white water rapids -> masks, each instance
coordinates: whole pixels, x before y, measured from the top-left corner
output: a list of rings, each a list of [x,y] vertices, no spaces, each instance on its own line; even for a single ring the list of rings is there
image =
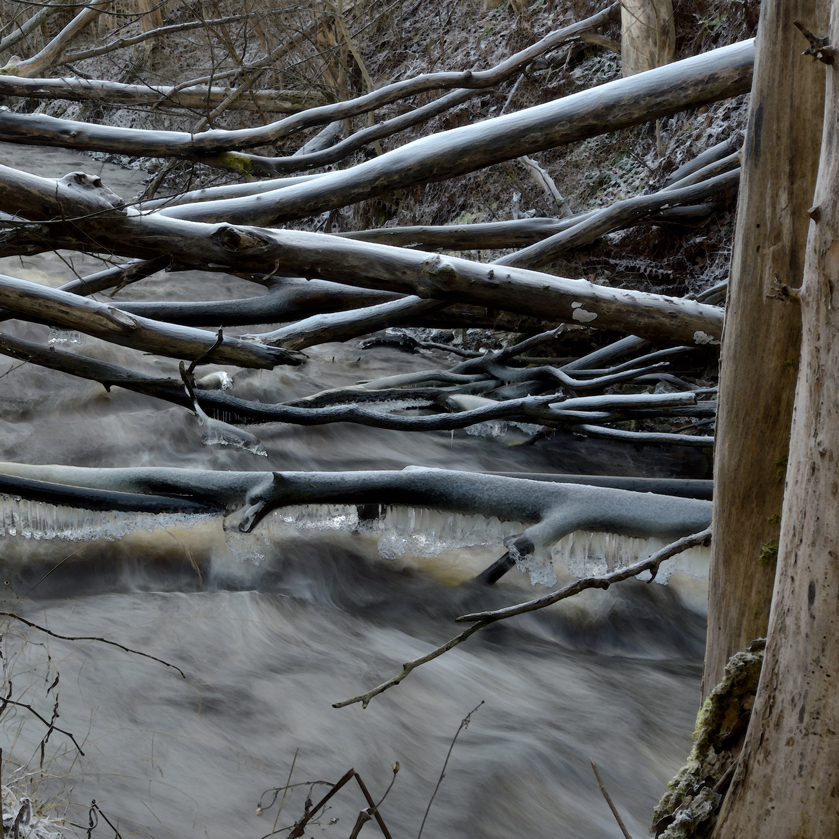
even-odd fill
[[[332,703],[369,689],[463,628],[452,619],[466,611],[503,605],[534,595],[527,578],[515,569],[491,590],[468,584],[469,578],[500,556],[516,525],[395,507],[376,526],[359,526],[353,508],[291,509],[277,512],[250,537],[225,535],[218,520],[154,522],[139,516],[88,514],[7,498],[0,501],[0,549],[8,607],[62,635],[103,637],[178,665],[186,678],[159,663],[93,642],[58,640],[7,622],[2,657],[17,695],[48,718],[60,691],[59,726],[73,734],[86,754],[79,757],[68,738],[54,731],[39,770],[42,724],[23,709],[6,709],[1,730],[4,784],[15,761],[28,767],[33,795],[86,829],[92,798],[125,836],[261,838],[274,828],[277,805],[256,814],[263,790],[293,782],[337,779],[354,766],[376,800],[383,795],[397,760],[402,768],[380,811],[394,839],[416,836],[458,724],[472,708],[485,701],[457,741],[423,835],[485,839],[517,836],[597,839],[622,835],[598,789],[589,761],[594,758],[633,836],[646,836],[653,805],[689,750],[697,703],[703,638],[701,558],[686,558],[669,586],[632,582],[570,600],[566,607],[498,624],[414,673],[368,706],[334,710]],[[554,439],[523,447],[513,428],[497,437],[442,433],[415,435],[343,424],[308,428],[276,424],[255,429],[268,459],[239,448],[204,446],[198,422],[190,411],[0,357],[0,460],[89,466],[174,465],[194,468],[300,470],[385,469],[416,465],[472,470],[700,477],[702,455],[692,450],[664,452],[557,434]],[[312,350],[305,367],[233,373],[235,395],[274,403],[361,380],[438,365],[443,357],[408,356],[387,348],[329,345]],[[260,294],[261,288],[228,275],[160,274],[123,290],[116,299],[216,299]],[[51,177],[82,169],[129,198],[138,188],[139,174],[61,151],[4,146],[4,163]],[[553,549],[559,579],[611,567],[655,545],[578,533]],[[47,255],[0,260],[0,272],[57,285],[103,267],[91,257]],[[53,336],[64,347],[158,375],[177,375],[177,363],[66,334]],[[346,838],[365,803],[355,783],[344,788],[307,835]],[[287,800],[276,827],[289,826],[301,815],[308,788],[300,785]],[[49,328],[10,320],[0,329],[31,341],[49,341]],[[93,837],[114,835],[101,818]],[[370,821],[363,835],[380,830]],[[314,801],[328,788],[315,786]]]

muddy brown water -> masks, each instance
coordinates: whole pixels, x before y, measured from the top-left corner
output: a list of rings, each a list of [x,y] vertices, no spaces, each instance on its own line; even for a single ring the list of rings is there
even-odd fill
[[[620,832],[600,793],[589,761],[594,758],[633,836],[646,836],[652,806],[688,752],[698,698],[704,627],[702,582],[666,586],[637,583],[589,596],[573,607],[497,626],[418,671],[370,704],[337,710],[331,704],[368,689],[458,631],[452,617],[476,607],[508,603],[534,591],[517,571],[490,593],[468,584],[469,573],[498,556],[497,544],[450,550],[440,555],[383,559],[370,537],[325,517],[251,544],[228,543],[216,522],[111,541],[0,537],[7,605],[63,635],[101,636],[173,663],[185,673],[95,642],[65,641],[6,626],[4,659],[15,689],[48,717],[60,690],[60,726],[74,735],[86,754],[78,756],[68,738],[53,732],[39,769],[42,725],[21,709],[4,714],[3,782],[16,762],[25,766],[32,793],[85,830],[93,798],[123,836],[261,837],[298,819],[309,787],[295,786],[278,819],[263,791],[291,782],[334,781],[354,766],[377,801],[390,782],[394,762],[402,767],[380,811],[394,839],[416,836],[456,729],[469,710],[484,702],[456,743],[422,835],[456,837],[620,837]],[[361,469],[420,465],[483,471],[551,471],[705,477],[707,467],[695,452],[642,450],[561,435],[541,445],[523,447],[514,429],[497,437],[385,432],[347,425],[312,428],[272,425],[257,430],[270,456],[264,460],[239,449],[203,447],[195,418],[182,409],[4,359],[0,361],[0,460],[91,466],[168,465],[223,469]],[[238,396],[277,401],[389,373],[435,366],[445,358],[332,345],[315,349],[304,368],[233,373]],[[51,177],[82,168],[129,198],[144,174],[62,151],[2,146],[4,163]],[[125,291],[123,300],[211,298],[263,293],[236,277],[161,274]],[[0,271],[55,285],[102,266],[91,257],[48,254],[2,261]],[[364,803],[355,785],[342,789],[307,835],[347,838]],[[63,346],[140,369],[176,375],[176,363],[64,335]],[[1,329],[31,340],[50,340],[47,327],[10,321]],[[114,832],[101,820],[94,837]],[[60,687],[46,692],[57,670]]]

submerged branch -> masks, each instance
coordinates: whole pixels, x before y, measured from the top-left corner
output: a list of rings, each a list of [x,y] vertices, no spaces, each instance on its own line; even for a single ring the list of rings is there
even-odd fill
[[[479,630],[497,621],[530,611],[541,609],[591,588],[607,589],[611,584],[636,576],[648,570],[654,575],[662,562],[688,549],[709,542],[712,531],[708,528],[700,532],[680,539],[648,557],[632,565],[605,575],[583,578],[551,594],[519,605],[498,610],[475,613],[458,617],[458,621],[475,621],[470,627],[425,655],[403,665],[402,671],[369,691],[333,704],[336,709],[360,702],[363,708],[367,707],[372,698],[399,684],[416,668],[437,658],[462,643]]]
[[[305,426],[347,422],[384,429],[407,431],[454,431],[485,422],[504,420],[530,422],[603,436],[613,432],[637,441],[652,442],[653,435],[640,432],[623,432],[594,423],[622,421],[636,417],[667,416],[672,408],[680,416],[712,416],[714,406],[697,402],[695,393],[620,395],[568,399],[555,394],[486,401],[471,409],[425,416],[411,416],[389,413],[375,407],[375,403],[395,399],[430,406],[450,395],[437,389],[420,392],[415,388],[404,391],[388,390],[384,392],[358,387],[322,394],[290,404],[274,404],[250,401],[219,391],[195,390],[196,405],[211,418],[242,424],[281,422]],[[120,366],[0,334],[0,353],[82,378],[100,382],[106,389],[117,386],[189,408],[194,405],[177,380],[151,377]],[[656,442],[694,446],[712,445],[713,438],[661,433]],[[628,370],[600,381],[628,381],[655,367]],[[473,385],[482,380],[484,376],[448,374]],[[448,375],[431,371],[425,380],[445,381]],[[579,381],[579,389],[597,386],[597,380]],[[496,385],[489,378],[490,388]]]
[[[684,551],[697,546],[710,544],[711,529],[708,528],[700,532],[681,538],[644,559],[624,568],[602,575],[582,578],[548,595],[502,609],[468,614],[455,618],[459,622],[486,622],[504,619],[543,608],[575,595],[584,590],[592,588],[606,589],[611,585],[650,570],[653,579],[662,562]]]

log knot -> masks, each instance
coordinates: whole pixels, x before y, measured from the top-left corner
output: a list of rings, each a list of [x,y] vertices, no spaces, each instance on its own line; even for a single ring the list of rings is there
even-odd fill
[[[220,225],[210,236],[211,240],[225,250],[231,252],[240,252],[265,247],[272,243],[268,238],[261,235],[252,229],[235,227],[228,225]]]
[[[112,307],[108,307],[107,310],[109,316],[112,321],[120,326],[129,330],[133,330],[137,329],[139,325],[136,319],[121,310]]]
[[[80,171],[70,173],[58,180],[57,194],[73,215],[77,215],[81,212],[91,214],[112,214],[115,210],[117,215],[123,216],[127,214],[126,203],[122,198],[106,186],[98,176],[92,176]]]

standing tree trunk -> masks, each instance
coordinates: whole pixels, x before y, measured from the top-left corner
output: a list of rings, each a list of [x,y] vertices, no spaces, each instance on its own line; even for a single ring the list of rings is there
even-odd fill
[[[809,208],[812,203],[824,106],[824,66],[802,54],[807,42],[792,24],[797,19],[819,34],[826,30],[829,16],[829,0],[765,0],[761,13],[749,125],[746,140],[722,352],[716,444],[713,548],[704,685],[706,695],[721,679],[729,657],[766,633],[775,569],[775,563],[800,335],[799,309],[780,286],[799,287],[803,272]]]
[[[622,72],[625,77],[655,68],[671,62],[675,53],[675,30],[672,0],[621,0],[621,46]]]
[[[796,388],[776,583],[774,591],[765,660],[754,708],[739,764],[715,831],[715,839],[749,839],[753,837],[835,839],[839,834],[839,557],[839,285],[839,139],[835,133],[839,114],[839,67],[834,63],[825,68],[828,75],[823,143],[809,235],[803,285],[801,289],[802,338],[799,379]],[[829,43],[839,43],[839,2],[834,2]]]

